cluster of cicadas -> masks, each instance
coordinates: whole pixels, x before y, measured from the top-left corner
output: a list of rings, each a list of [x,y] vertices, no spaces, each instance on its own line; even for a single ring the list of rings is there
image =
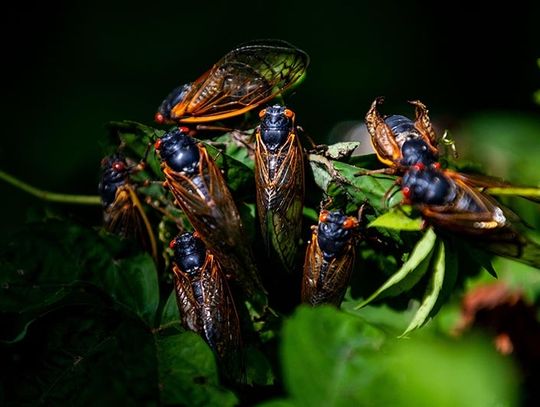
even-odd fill
[[[174,89],[161,105],[155,118],[158,123],[175,124],[174,128],[156,141],[154,146],[160,160],[166,186],[173,198],[173,202],[185,215],[194,229],[194,233],[182,233],[171,241],[173,271],[177,302],[184,327],[201,334],[223,364],[240,346],[240,322],[229,282],[241,289],[253,308],[261,311],[267,308],[267,295],[237,207],[221,171],[203,144],[193,137],[206,124],[238,116],[262,106],[251,149],[254,153],[257,215],[268,261],[289,273],[295,274],[301,237],[304,196],[304,154],[293,112],[280,104],[264,105],[300,80],[309,64],[308,54],[290,44],[279,41],[259,41],[235,48],[194,82]],[[383,117],[376,110],[382,99],[377,99],[365,117],[374,148],[380,161],[389,166],[389,172],[400,175],[399,182],[406,201],[417,206],[425,218],[437,226],[474,235],[489,232],[500,234],[512,233],[505,212],[495,200],[476,189],[485,185],[480,181],[440,167],[437,140],[424,105],[417,100],[415,121],[399,115]],[[343,211],[322,209],[305,252],[300,298],[302,302],[314,305],[326,303],[340,306],[353,268],[360,223],[359,217],[345,215]],[[136,167],[128,165],[124,157],[117,154],[102,160],[103,173],[100,185],[106,228],[126,236],[137,236],[154,256],[158,254],[151,226],[130,177]]]

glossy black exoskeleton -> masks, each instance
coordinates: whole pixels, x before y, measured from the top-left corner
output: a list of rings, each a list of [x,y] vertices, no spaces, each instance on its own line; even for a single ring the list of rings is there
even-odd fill
[[[167,133],[156,142],[155,146],[158,151],[161,158],[172,170],[185,173],[192,175],[197,173],[200,157],[199,149],[194,139],[188,135],[184,128],[177,128]]]
[[[424,167],[420,165],[416,165],[404,174],[401,184],[403,194],[410,202],[414,204],[418,203],[430,205],[445,205],[451,203],[456,199],[457,193],[457,186],[451,179],[444,175],[444,172],[431,167]]]
[[[293,114],[286,107],[279,105],[274,105],[261,111],[261,115],[260,134],[263,141],[270,152],[274,152],[282,146],[293,129]]]
[[[124,157],[120,154],[115,154],[103,159],[101,163],[102,171],[102,175],[98,187],[102,202],[104,207],[110,206],[114,202],[118,188],[124,185],[128,179],[129,173],[128,166]]]
[[[328,261],[340,255],[345,247],[350,241],[354,231],[351,227],[347,227],[350,217],[346,216],[340,211],[335,211],[333,212],[327,212],[321,221],[318,226],[317,240],[323,256],[326,261]]]
[[[203,267],[206,259],[206,248],[204,244],[200,239],[195,237],[192,233],[185,233],[178,236],[171,242],[170,246],[173,250],[174,254],[174,260],[182,270],[190,275],[194,274]]]
[[[159,107],[156,116],[156,121],[161,122],[165,121],[167,122],[171,120],[171,114],[172,108],[178,104],[183,101],[183,100],[191,89],[192,85],[193,84],[189,83],[178,87],[172,90],[169,95],[165,98]]]

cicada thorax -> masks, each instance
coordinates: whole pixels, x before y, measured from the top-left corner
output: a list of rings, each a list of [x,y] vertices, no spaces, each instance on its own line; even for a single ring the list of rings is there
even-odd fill
[[[372,104],[370,109],[366,115],[365,121],[371,138],[372,145],[380,161],[391,167],[403,170],[414,164],[421,163],[427,166],[437,162],[439,157],[436,136],[431,124],[426,106],[419,101],[409,102],[416,107],[416,117],[414,121],[402,115],[381,116],[377,109],[384,99],[378,97]]]
[[[101,165],[102,173],[98,187],[101,198],[103,209],[104,226],[106,230],[126,238],[130,238],[138,241],[157,261],[157,246],[152,228],[136,192],[135,188],[130,179],[130,175],[133,170],[128,164],[125,157],[119,153],[103,158]]]
[[[311,240],[308,245],[305,258],[301,297],[302,302],[313,305],[328,304],[339,306],[342,300],[349,282],[355,259],[355,248],[358,236],[359,223],[357,218],[345,216],[341,211],[330,212],[324,209],[320,214],[318,227],[313,227]]]
[[[166,179],[166,185],[198,234],[210,251],[217,257],[225,272],[235,278],[252,297],[263,301],[265,292],[260,280],[250,247],[246,240],[240,216],[231,194],[219,169],[214,161],[209,155],[205,147],[186,134],[183,128],[171,131],[158,140],[156,147],[162,161],[162,169]]]
[[[174,89],[161,104],[155,117],[157,123],[201,123],[226,119],[240,115],[270,100],[298,82],[305,72],[309,62],[309,57],[305,52],[286,42],[277,40],[258,40],[238,47],[228,53],[211,68],[192,83]]]
[[[202,240],[192,233],[185,233],[172,240],[170,246],[173,250],[173,275],[177,302],[184,328],[196,332],[204,338],[217,357],[222,374],[232,379],[241,380],[242,374],[242,357],[241,350],[242,344],[239,319],[233,298],[225,276],[218,260],[205,246]]]
[[[268,256],[271,260],[277,257],[278,263],[287,271],[293,271],[301,230],[304,193],[304,173],[303,152],[294,123],[294,113],[282,106],[275,105],[260,111],[261,123],[256,132],[255,173],[257,200],[257,207],[262,234]]]

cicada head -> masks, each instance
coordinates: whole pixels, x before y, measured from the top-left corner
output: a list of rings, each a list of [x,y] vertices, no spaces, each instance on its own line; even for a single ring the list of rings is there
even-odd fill
[[[186,84],[181,86],[174,89],[163,101],[159,107],[157,112],[155,115],[155,120],[158,124],[169,123],[172,121],[171,112],[174,106],[178,104],[183,101],[186,96],[191,89],[192,85],[190,84]]]
[[[181,270],[188,274],[193,274],[200,270],[204,265],[206,257],[206,247],[202,241],[192,233],[185,233],[178,236],[171,241],[169,247],[173,249],[175,262]]]
[[[106,207],[112,204],[115,199],[117,190],[120,186],[124,185],[127,180],[129,174],[129,170],[124,156],[120,154],[115,154],[103,159],[101,163],[102,173],[101,179],[98,187],[103,206]]]
[[[402,192],[406,200],[414,204],[441,205],[446,205],[454,201],[457,194],[456,185],[451,179],[444,175],[444,171],[429,167],[425,167],[421,164],[417,164],[410,169],[403,177],[402,182]]]
[[[156,141],[155,147],[159,154],[161,160],[165,162],[168,167],[175,171],[189,174],[193,174],[197,173],[200,158],[199,149],[195,140],[188,135],[186,128],[183,127],[172,130]]]
[[[334,211],[332,212],[324,210],[320,213],[317,237],[319,246],[325,260],[329,260],[338,256],[353,237],[358,226],[358,219],[344,215],[342,211]]]
[[[278,149],[287,139],[289,135],[293,130],[294,126],[294,112],[281,105],[278,104],[265,108],[258,114],[261,119],[261,123],[259,127],[260,131],[261,137],[267,148],[272,152]]]

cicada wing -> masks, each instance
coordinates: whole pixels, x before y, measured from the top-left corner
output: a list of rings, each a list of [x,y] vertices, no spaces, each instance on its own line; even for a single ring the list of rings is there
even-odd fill
[[[183,101],[172,109],[172,118],[187,123],[205,122],[229,118],[246,112],[273,98],[297,82],[303,75],[309,62],[309,58],[306,53],[287,43],[279,42],[264,42],[247,44],[236,49],[227,54],[204,75],[195,82],[192,90]]]
[[[377,108],[379,104],[381,104],[384,98],[378,96],[373,102],[365,117],[365,121],[370,137],[373,148],[377,156],[381,162],[390,167],[394,167],[399,165],[401,160],[401,150],[395,139],[392,131],[379,113]]]
[[[312,233],[311,239],[307,247],[304,262],[303,274],[301,292],[301,302],[314,305],[312,299],[316,297],[317,287],[317,283],[319,279],[319,275],[324,261],[323,256],[318,244],[317,237],[317,231],[315,228]]]
[[[339,307],[342,301],[349,283],[353,268],[355,259],[355,251],[354,244],[352,241],[343,251],[340,255],[331,260],[327,271],[323,277],[321,283],[321,301]]]
[[[106,230],[124,237],[133,239],[139,242],[145,250],[151,253],[152,257],[157,261],[157,243],[150,223],[139,199],[132,185],[127,183],[118,188],[113,202],[105,208],[104,215],[104,225]]]
[[[220,360],[225,361],[238,358],[240,356],[242,344],[239,318],[236,309],[233,297],[225,277],[218,263],[212,255],[208,253],[203,270],[201,272],[201,280],[203,296],[204,300],[201,306],[201,315],[204,327],[205,337],[212,348],[218,356]]]
[[[416,116],[415,123],[415,127],[418,129],[424,140],[432,149],[435,153],[437,150],[437,137],[430,120],[427,107],[423,103],[418,100],[409,101],[409,103],[415,106]]]
[[[179,309],[181,321],[184,328],[203,335],[203,322],[200,316],[200,305],[195,297],[192,286],[192,280],[183,272],[179,268],[175,263],[173,266],[173,271],[174,287],[177,301],[177,305]]]
[[[280,261],[287,271],[291,271],[294,266],[298,244],[301,232],[303,202],[304,196],[304,175],[303,152],[296,134],[291,133],[287,141],[277,153],[273,154],[267,150],[257,133],[256,152],[256,169],[257,205],[263,238],[266,246],[268,255],[272,256],[274,252],[279,256]],[[276,167],[270,170],[271,164]]]
[[[516,188],[516,186],[499,178],[484,175],[474,174],[468,174],[447,170],[445,171],[452,174],[452,178],[460,180],[468,185],[478,188],[487,188],[489,194],[489,188]],[[540,198],[537,198],[529,196],[524,196],[517,194],[516,195],[528,200],[538,203],[540,202]]]

